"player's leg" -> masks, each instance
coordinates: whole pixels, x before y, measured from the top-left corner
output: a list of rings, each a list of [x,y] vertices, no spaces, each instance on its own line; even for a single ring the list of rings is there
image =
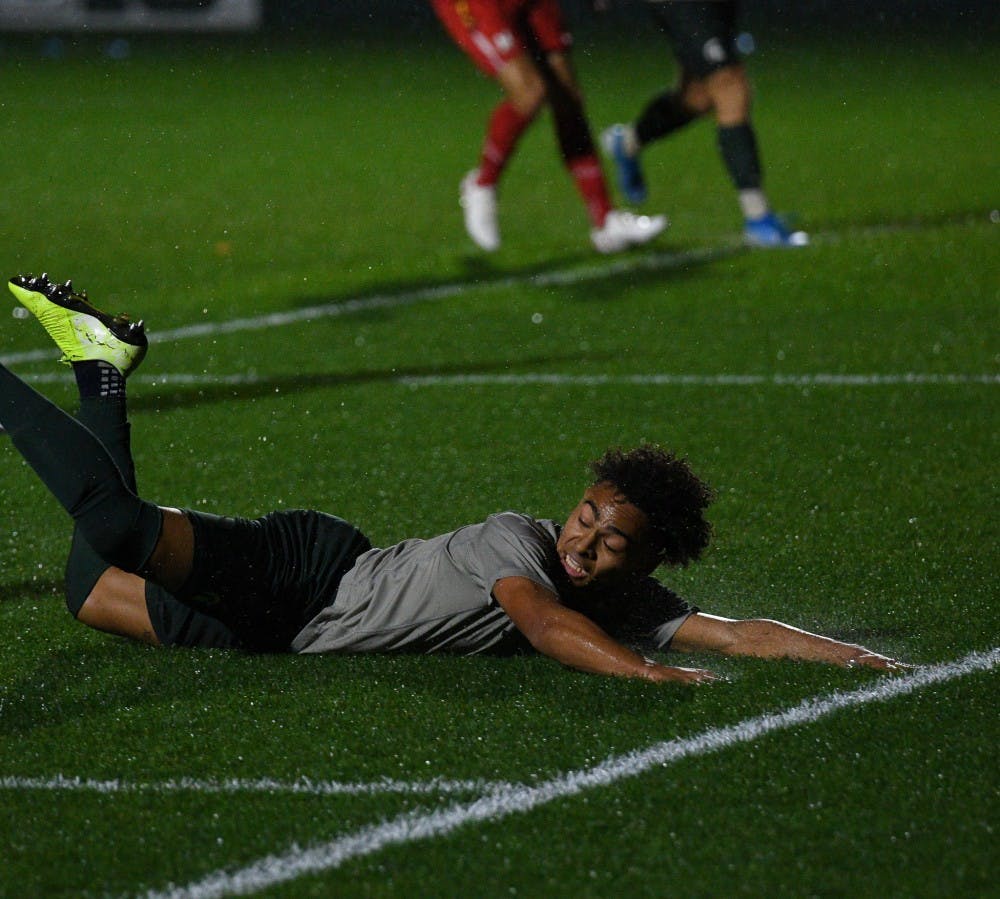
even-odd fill
[[[138,494],[131,448],[131,427],[128,419],[125,380],[143,360],[141,354],[122,362],[123,371],[100,359],[71,362],[80,396],[76,419],[93,433],[104,446],[117,466],[125,484],[132,492]],[[81,611],[89,598],[91,613],[95,605],[94,594],[100,594],[99,583],[110,566],[91,547],[77,527],[74,531],[65,572],[65,586],[67,607],[71,613],[85,623],[118,633],[119,629],[102,627],[87,620],[91,615],[81,615]]]
[[[78,528],[74,528],[70,551],[65,568],[65,590],[67,607],[77,620],[95,629],[152,644],[159,644],[158,629],[151,620],[146,598],[147,582],[142,578],[110,565],[95,552]],[[134,327],[131,346],[137,348],[119,359],[120,369],[101,359],[70,360],[80,396],[76,418],[101,442],[116,465],[126,486],[134,493],[138,493],[131,447],[131,427],[127,412],[126,380],[138,367],[144,356],[141,323]],[[51,313],[56,311],[35,302],[37,311]]]
[[[105,568],[88,592],[77,613],[77,619],[82,623],[97,630],[155,645],[160,645],[147,608],[145,579],[112,566]]]
[[[500,247],[497,199],[497,185],[524,132],[534,119],[544,100],[544,85],[526,57],[513,15],[499,3],[482,0],[432,0],[434,11],[450,37],[484,74],[497,81],[504,93],[503,100],[491,111],[477,169],[469,172],[461,182],[460,197],[467,233],[482,250],[493,251]]]
[[[119,468],[100,440],[87,428],[31,388],[6,368],[0,365],[0,419],[14,445],[77,524],[84,539],[102,559],[127,571],[146,573],[169,588],[181,585],[189,575],[193,541],[190,526],[178,510],[165,510],[139,498],[127,485]],[[69,362],[108,362],[120,374],[133,366],[146,348],[141,326],[102,313],[91,306],[84,295],[74,293],[70,285],[55,285],[46,278],[12,278],[11,291],[42,322]]]
[[[648,190],[640,159],[641,152],[651,144],[668,137],[711,110],[711,102],[700,81],[692,78],[682,71],[677,85],[657,95],[646,104],[639,116],[633,123],[621,123],[610,126],[602,133],[602,144],[606,153],[613,163],[619,188],[630,203],[641,203],[647,198]]]
[[[603,253],[617,252],[651,240],[665,229],[668,223],[665,216],[638,216],[613,208],[604,174],[586,114],[582,93],[569,53],[572,38],[564,25],[556,0],[543,0],[531,8],[525,31],[530,50],[545,83],[547,100],[552,113],[560,156],[584,203],[591,225],[591,241],[596,250]]]
[[[467,232],[481,249],[492,252],[500,247],[497,194],[498,185],[502,174],[513,155],[522,136],[539,112],[545,97],[545,86],[539,74],[528,58],[521,53],[503,63],[494,75],[504,94],[504,98],[494,109],[490,115],[477,169],[470,171],[462,181],[460,202],[463,207]]]
[[[569,173],[583,201],[589,218],[594,228],[602,227],[612,205],[585,111],[582,92],[570,56],[572,37],[565,23],[557,0],[539,0],[521,14],[521,32],[528,51],[543,82],[545,97],[551,110],[558,146],[563,164]]]
[[[803,232],[790,232],[772,211],[763,186],[763,171],[756,133],[751,117],[752,89],[737,44],[737,3],[730,1],[707,4],[668,4],[672,7],[691,7],[680,13],[695,17],[683,26],[692,35],[697,35],[696,44],[700,45],[700,56],[691,55],[685,62],[685,69],[697,80],[686,99],[693,108],[706,99],[715,115],[719,153],[735,189],[744,219],[744,237],[748,244],[759,246],[801,246],[809,241]]]
[[[747,243],[753,246],[769,247],[782,246],[802,246],[808,243],[808,236],[802,231],[790,231],[772,210],[763,185],[763,171],[756,132],[751,119],[751,85],[744,66],[740,63],[717,68],[703,79],[703,88],[709,97],[716,116],[718,150],[736,192],[740,208],[744,218],[744,236]]]
[[[111,566],[94,551],[80,530],[75,527],[65,571],[65,590],[68,610],[82,623],[99,630],[153,644],[160,643],[147,610],[144,579]],[[91,377],[92,368],[104,363],[92,361],[73,363],[81,396],[77,419],[100,440],[117,466],[127,487],[137,494],[134,465],[130,447],[130,426],[127,415],[124,380],[119,381],[107,372],[99,380]]]
[[[91,628],[155,645],[228,649],[246,648],[245,642],[218,618],[179,600],[172,594],[152,582],[105,564],[79,604],[77,619]]]
[[[745,67],[741,64],[734,64],[715,69],[698,81],[698,89],[706,97],[715,114],[717,129],[717,142],[720,155],[732,183],[737,191],[741,209],[746,220],[758,219],[770,212],[768,201],[762,187],[762,168],[756,134],[750,119],[751,105],[751,89]]]
[[[601,227],[612,206],[606,183],[586,116],[581,93],[569,56],[562,52],[549,52],[539,62],[546,81],[548,98],[561,159],[585,205],[589,219],[595,228]]]
[[[711,20],[719,3],[682,2],[647,4],[656,26],[666,38],[679,68],[679,76],[675,85],[653,97],[633,122],[615,124],[602,133],[602,145],[613,163],[619,188],[629,202],[640,203],[646,199],[648,191],[640,157],[644,148],[673,134],[712,109],[708,97],[697,90],[695,73],[707,71],[703,54],[707,48],[715,48],[709,42],[712,37],[711,27],[705,22]]]
[[[692,75],[686,100],[703,104],[715,112],[718,150],[731,181],[737,192],[740,207],[747,225],[761,221],[771,213],[762,185],[762,169],[755,131],[751,122],[751,88],[746,69],[741,60],[736,42],[737,10],[735,2],[725,2],[690,8],[693,15],[684,21],[675,20],[674,26],[692,37],[691,49],[700,44],[700,52],[685,61],[685,70]]]
[[[282,513],[251,521],[155,507],[136,496],[124,401],[124,376],[137,365],[146,344],[140,327],[103,314],[67,285],[56,285],[43,278],[13,278],[11,292],[36,315],[73,365],[82,391],[81,416],[107,438],[107,446],[84,424],[63,412],[0,364],[0,418],[18,449],[78,524],[66,576],[81,621],[94,627],[151,643],[286,650],[292,638],[335,593],[341,576],[370,544],[353,526],[321,513]],[[89,396],[86,386],[93,362],[104,362],[115,359],[114,372],[104,372],[98,380],[118,385],[114,395]]]
[[[739,194],[740,205],[747,220],[759,218],[769,212],[761,185],[761,170],[755,136],[750,120],[750,85],[736,45],[736,4],[732,2],[683,2],[653,6],[653,13],[661,29],[668,38],[680,68],[678,86],[652,99],[634,125],[614,126],[604,134],[605,147],[614,161],[623,193],[633,201],[644,199],[646,188],[639,162],[639,155],[643,148],[674,133],[690,122],[710,112],[715,113],[719,151],[730,177]]]

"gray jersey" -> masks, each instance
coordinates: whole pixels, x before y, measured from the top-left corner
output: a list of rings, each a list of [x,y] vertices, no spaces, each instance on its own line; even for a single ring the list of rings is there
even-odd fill
[[[564,580],[556,551],[559,526],[552,520],[537,520],[519,513],[505,511],[473,525],[430,539],[410,539],[385,549],[373,549],[360,556],[352,569],[343,577],[333,602],[317,614],[293,640],[291,650],[302,653],[411,651],[471,654],[487,651],[509,651],[526,645],[519,631],[491,594],[496,581],[508,577],[524,577],[557,594]],[[630,609],[629,622],[593,617],[614,634],[620,622],[625,628],[622,638],[654,648],[665,648],[692,608],[650,577],[636,583],[634,595],[620,595],[607,608]]]
[[[333,603],[320,611],[293,640],[291,650],[302,653],[403,651],[472,653],[516,648],[522,641],[514,624],[492,596],[492,588],[498,579],[515,576],[525,577],[556,593],[555,578],[559,563],[555,551],[557,527],[553,521],[539,521],[522,514],[507,512],[490,516],[486,521],[429,539],[410,539],[385,549],[374,549],[360,556],[352,569],[343,577]]]

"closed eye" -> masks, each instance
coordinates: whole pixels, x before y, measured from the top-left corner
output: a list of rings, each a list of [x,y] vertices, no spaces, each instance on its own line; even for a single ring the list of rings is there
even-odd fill
[[[625,538],[617,534],[613,534],[605,538],[604,543],[605,547],[612,553],[617,554],[623,553],[627,550],[628,542]]]

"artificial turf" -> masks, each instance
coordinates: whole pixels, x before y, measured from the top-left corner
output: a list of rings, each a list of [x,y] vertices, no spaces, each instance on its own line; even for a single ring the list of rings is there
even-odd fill
[[[69,42],[61,59],[44,59],[29,40],[4,44],[6,137],[0,149],[4,251],[9,273],[44,269],[148,320],[153,348],[130,389],[140,487],[154,501],[246,516],[294,506],[325,508],[360,524],[378,544],[443,531],[505,508],[561,519],[577,500],[589,461],[608,445],[653,440],[678,449],[717,489],[715,546],[701,564],[663,577],[709,613],[770,616],[930,665],[994,649],[997,619],[998,301],[995,138],[978,114],[1000,100],[978,65],[989,39],[775,40],[762,31],[751,67],[770,192],[815,238],[804,252],[746,252],[708,124],[649,151],[650,211],[668,210],[675,224],[655,246],[610,261],[591,255],[585,219],[542,121],[517,153],[501,193],[504,249],[484,260],[461,232],[456,184],[474,161],[493,91],[435,31],[399,42],[348,36],[300,43],[244,39],[134,42],[129,60],[107,59],[98,40]],[[58,592],[69,524],[2,436],[0,440],[0,823],[4,844],[0,896],[127,895],[184,883],[395,819],[475,795],[337,795],[166,788],[182,778],[369,783],[445,778],[531,784],[669,739],[688,738],[827,694],[877,684],[877,676],[816,666],[696,657],[729,681],[692,690],[576,675],[543,658],[255,657],[147,649],[84,630],[66,615]],[[986,671],[653,770],[546,806],[389,848],[265,889],[267,895],[615,895],[988,896],[997,819],[995,673]],[[595,127],[629,116],[670,75],[666,64],[625,67],[615,33],[585,33],[577,57]],[[45,336],[33,321],[3,317],[0,358],[31,379],[55,373]],[[183,339],[174,329],[334,305],[339,315]],[[659,43],[629,34],[629,58],[661,59]],[[59,777],[119,782],[116,790],[57,788]],[[69,408],[72,384],[37,380],[38,387]]]

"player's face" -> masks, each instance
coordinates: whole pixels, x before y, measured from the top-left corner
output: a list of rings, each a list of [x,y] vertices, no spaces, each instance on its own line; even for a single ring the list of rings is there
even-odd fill
[[[648,519],[644,512],[630,502],[611,484],[601,483],[589,488],[580,503],[570,515],[557,541],[557,552],[565,573],[575,587],[584,587],[594,584],[613,584],[637,573],[646,574],[655,568],[655,557],[647,541]]]

